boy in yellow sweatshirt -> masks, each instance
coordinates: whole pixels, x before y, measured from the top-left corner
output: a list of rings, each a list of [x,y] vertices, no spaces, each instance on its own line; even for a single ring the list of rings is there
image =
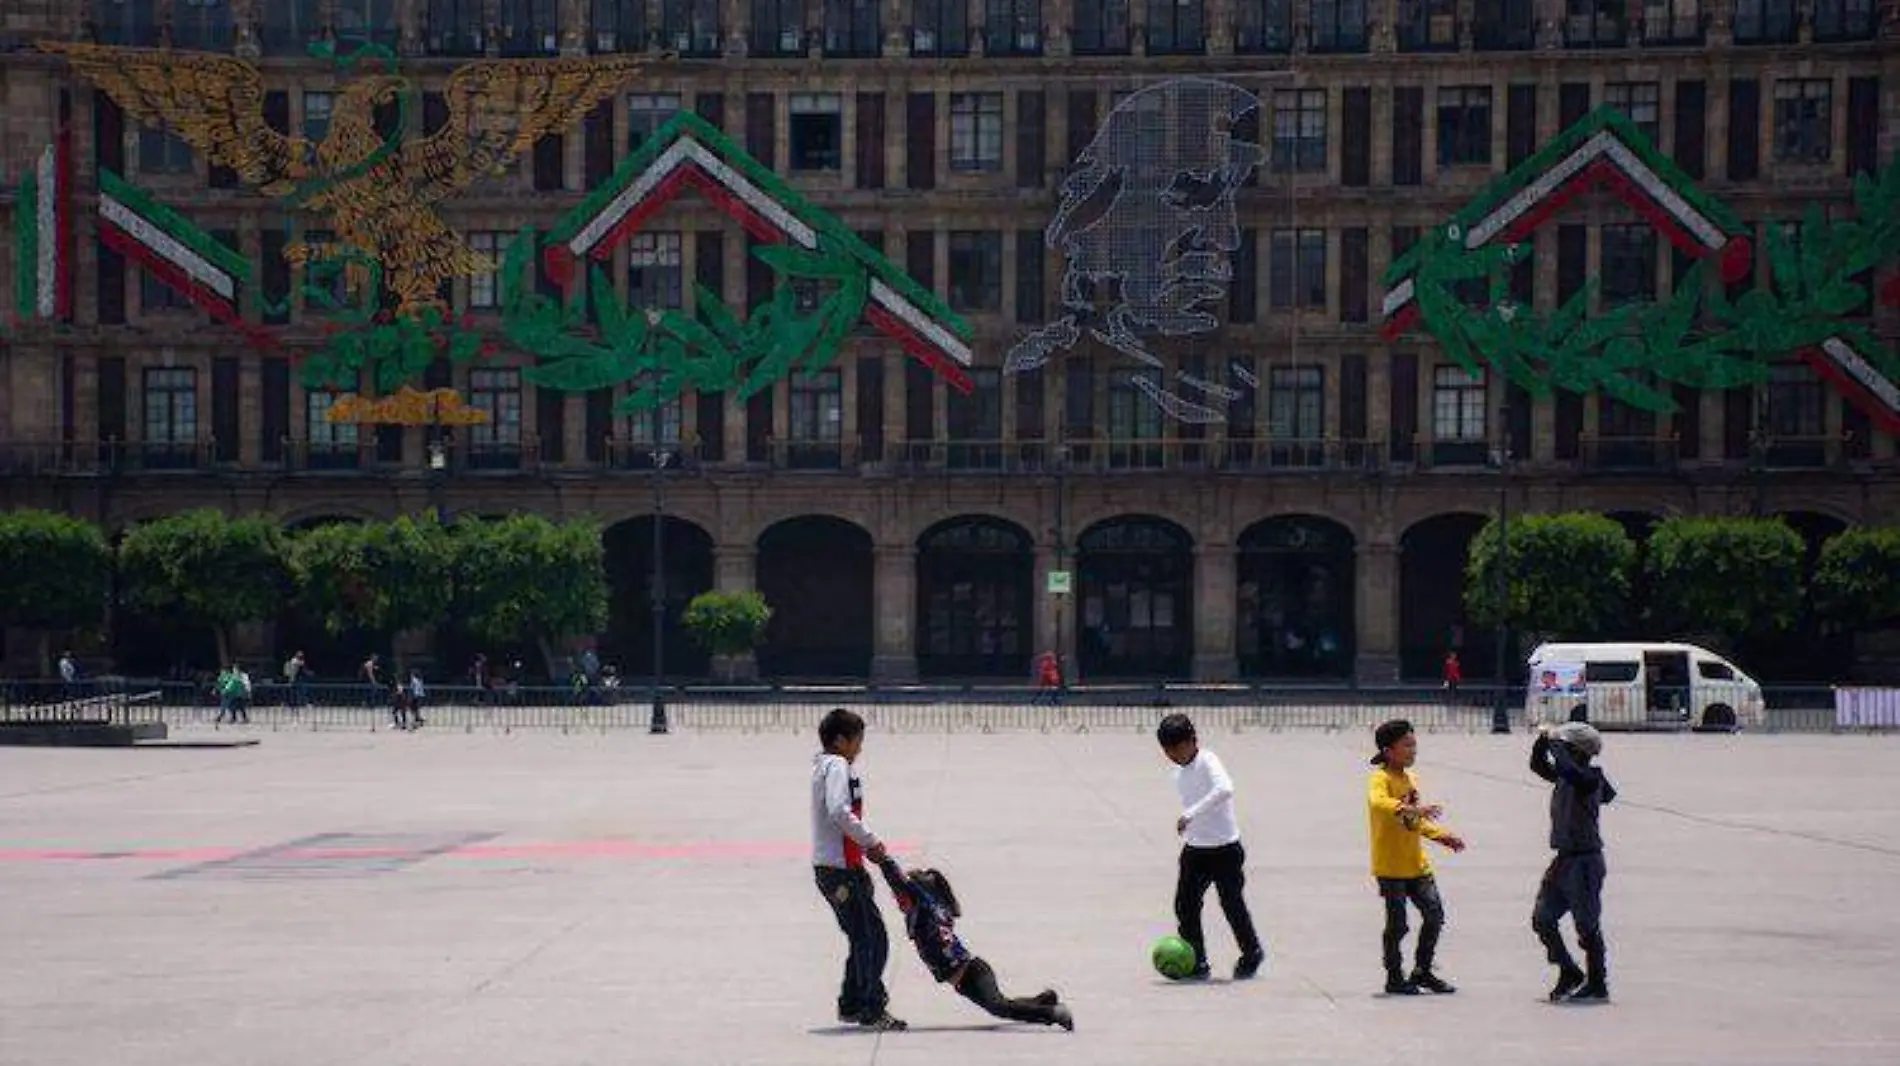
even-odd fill
[[[1444,920],[1444,909],[1423,843],[1427,838],[1455,852],[1464,851],[1465,841],[1437,823],[1441,807],[1422,805],[1412,768],[1417,756],[1417,736],[1408,720],[1387,721],[1375,729],[1376,753],[1368,783],[1368,808],[1372,870],[1385,906],[1383,956],[1387,995],[1418,995],[1422,990],[1445,995],[1456,989],[1433,972],[1434,955]],[[1408,930],[1407,901],[1419,910],[1423,923],[1416,946],[1415,965],[1409,977],[1403,971],[1402,942]]]

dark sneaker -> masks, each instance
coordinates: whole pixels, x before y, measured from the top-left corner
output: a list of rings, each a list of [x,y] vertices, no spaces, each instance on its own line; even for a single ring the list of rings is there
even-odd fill
[[[906,1022],[893,1016],[886,1009],[870,1014],[864,1015],[858,1019],[858,1024],[864,1028],[882,1031],[905,1031],[908,1027]]]
[[[1415,970],[1410,978],[1410,982],[1419,989],[1440,995],[1446,995],[1455,993],[1457,988],[1427,970]]]
[[[1420,988],[1410,979],[1394,974],[1387,977],[1384,990],[1387,995],[1396,995],[1415,996],[1420,994]]]
[[[1065,1005],[1055,1005],[1053,1012],[1053,1023],[1060,1026],[1066,1031],[1074,1032],[1075,1024],[1071,1009]]]
[[[1606,983],[1600,982],[1589,982],[1568,997],[1567,1002],[1588,1003],[1592,1002],[1599,1003],[1606,1002],[1610,999]]]
[[[1237,981],[1249,980],[1255,977],[1266,959],[1263,951],[1256,951],[1242,955],[1236,964],[1233,973],[1233,979]]]
[[[1561,969],[1556,982],[1548,994],[1549,1001],[1554,1003],[1563,1001],[1582,987],[1585,981],[1584,972],[1573,967]]]
[[[1211,968],[1204,962],[1197,965],[1183,980],[1192,981],[1204,981],[1211,978]]]
[[[1033,997],[1032,1001],[1038,1005],[1047,1007],[1056,1005],[1060,1002],[1058,993],[1053,990],[1044,990]]]

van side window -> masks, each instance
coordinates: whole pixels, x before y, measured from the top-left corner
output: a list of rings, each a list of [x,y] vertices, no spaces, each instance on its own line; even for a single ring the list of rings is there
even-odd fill
[[[1734,680],[1735,676],[1732,670],[1726,664],[1715,662],[1704,661],[1697,664],[1699,677],[1706,680]]]
[[[1586,683],[1629,683],[1635,680],[1639,671],[1639,664],[1635,662],[1609,662],[1585,662],[1584,679]]]

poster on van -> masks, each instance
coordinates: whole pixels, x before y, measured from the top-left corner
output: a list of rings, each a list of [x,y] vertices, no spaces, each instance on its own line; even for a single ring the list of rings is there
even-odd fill
[[[1555,662],[1539,663],[1535,668],[1534,686],[1538,695],[1546,697],[1583,696],[1585,692],[1584,668],[1582,663]]]

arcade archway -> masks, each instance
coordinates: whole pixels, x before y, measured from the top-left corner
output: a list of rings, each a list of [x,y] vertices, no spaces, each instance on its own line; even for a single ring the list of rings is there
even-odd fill
[[[757,561],[758,586],[773,612],[765,644],[758,652],[760,671],[767,677],[868,678],[873,651],[874,598],[873,550],[871,534],[855,524],[835,517],[814,515],[787,519],[768,528],[759,538]]]
[[[1351,532],[1337,522],[1313,516],[1291,515],[1264,520],[1247,529],[1238,540],[1237,647],[1243,677],[1351,677],[1354,661],[1355,544]]]
[[[1026,676],[1032,651],[1034,603],[1034,550],[1032,537],[1017,524],[986,516],[965,516],[941,522],[919,537],[917,563],[917,658],[919,674],[929,677],[974,677],[1019,678]]]
[[[1077,654],[1084,678],[1186,677],[1191,671],[1194,632],[1192,592],[1194,575],[1193,540],[1186,531],[1172,522],[1153,516],[1127,516],[1101,521],[1083,532],[1077,541],[1078,617],[1076,634]]]

